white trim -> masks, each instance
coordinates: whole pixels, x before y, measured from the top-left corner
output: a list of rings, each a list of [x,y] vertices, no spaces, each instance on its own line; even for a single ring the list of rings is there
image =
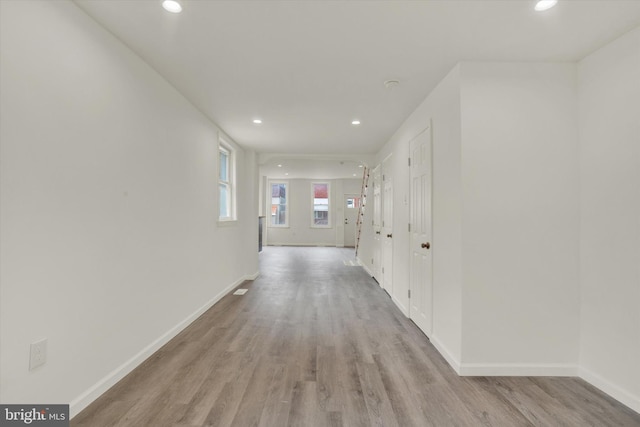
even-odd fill
[[[373,277],[373,274],[371,270],[365,265],[359,257],[356,257],[357,260],[366,272],[372,277]]]
[[[228,286],[209,301],[165,333],[148,345],[135,355],[101,379],[79,396],[74,399],[70,402],[70,418],[74,417],[119,381],[131,372],[154,353],[192,323],[205,312],[235,288],[246,280],[254,280],[258,273],[254,275],[244,276]]]
[[[244,280],[247,280],[252,281],[256,279],[259,275],[259,271],[257,271],[254,273],[249,275],[245,275],[244,278]]]
[[[218,140],[218,159],[216,167],[218,168],[218,185],[217,183],[218,199],[217,201],[219,205],[219,192],[220,194],[219,186],[223,183],[228,186],[229,192],[229,217],[220,217],[220,206],[218,206],[218,222],[237,221],[237,180],[236,171],[237,167],[236,162],[236,152],[234,147],[223,137],[219,133]],[[227,154],[227,167],[228,181],[221,181],[220,176],[220,152],[223,151]]]
[[[435,334],[431,334],[430,341],[447,362],[459,376],[460,375],[461,369],[461,365],[458,359],[454,357],[448,349],[438,338]]]
[[[575,377],[578,373],[578,366],[574,364],[518,363],[460,363],[459,376],[538,376]]]
[[[400,310],[405,317],[409,318],[409,313],[408,308],[403,305],[398,298],[395,297],[395,295],[390,297],[393,299],[392,300],[395,304]]]
[[[579,377],[608,395],[640,414],[640,396],[635,395],[624,389],[608,381],[602,377],[585,368],[581,367],[579,369]]]

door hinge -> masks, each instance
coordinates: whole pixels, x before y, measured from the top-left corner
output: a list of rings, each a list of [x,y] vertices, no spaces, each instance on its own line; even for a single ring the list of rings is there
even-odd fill
[[[371,263],[373,266],[374,262],[374,258],[371,259]]]
[[[408,223],[408,231],[411,232],[411,225],[412,224]]]
[[[410,300],[411,296],[411,291],[409,288],[408,293],[408,297]]]
[[[383,266],[381,270],[382,272],[383,274],[384,272],[384,268]]]
[[[382,180],[385,181],[385,176],[383,173],[382,178]]]
[[[411,164],[411,158],[408,158],[408,165],[410,168]]]

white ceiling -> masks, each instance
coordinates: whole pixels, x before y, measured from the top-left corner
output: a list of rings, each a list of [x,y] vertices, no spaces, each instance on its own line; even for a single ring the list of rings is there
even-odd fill
[[[239,144],[262,153],[351,155],[375,153],[455,64],[460,61],[575,61],[640,24],[640,0],[560,0],[556,8],[540,13],[533,10],[534,0],[344,1],[259,1],[183,0],[183,13],[171,14],[162,9],[160,0],[75,0],[79,6],[136,52]],[[382,82],[396,78],[401,84],[393,90],[386,89]],[[260,127],[251,123],[257,116],[265,122]],[[363,122],[359,127],[351,126],[351,120],[357,118]]]

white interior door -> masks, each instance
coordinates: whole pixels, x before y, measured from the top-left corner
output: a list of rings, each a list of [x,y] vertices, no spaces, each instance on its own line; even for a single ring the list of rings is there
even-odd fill
[[[410,214],[410,287],[409,316],[420,329],[430,338],[432,331],[432,262],[431,191],[431,129],[427,128],[410,142],[410,165],[411,189]]]
[[[359,195],[351,194],[345,194],[344,199],[343,211],[344,213],[344,247],[355,247],[356,233],[356,224],[361,201]]]
[[[382,222],[382,207],[381,174],[381,168],[379,164],[373,170],[371,174],[372,179],[373,199],[373,229],[374,233],[373,242],[373,258],[372,262],[373,272],[373,276],[382,287],[382,242],[381,238]]]
[[[382,168],[382,202],[383,206],[382,213],[382,226],[381,230],[382,252],[382,287],[391,295],[393,295],[392,283],[393,261],[393,232],[392,228],[393,222],[393,187],[391,165],[392,154],[383,161]]]

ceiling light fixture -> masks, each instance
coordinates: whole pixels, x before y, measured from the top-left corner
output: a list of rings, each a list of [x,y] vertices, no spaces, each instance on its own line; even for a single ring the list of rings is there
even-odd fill
[[[182,7],[180,3],[176,0],[164,0],[162,4],[163,8],[167,11],[173,13],[179,13],[182,11]]]
[[[278,164],[277,167],[280,168],[282,167],[282,164]]]
[[[254,118],[253,123],[258,125],[261,124],[262,124],[262,120],[260,119],[255,119]]]
[[[287,176],[290,174],[288,173],[283,174],[286,176]]]
[[[362,123],[358,120],[354,120],[350,123],[353,125],[359,125]]]
[[[557,4],[557,0],[540,0],[536,3],[535,7],[535,11],[544,11],[549,9],[553,7]]]
[[[358,167],[361,168],[364,166],[361,164],[359,164]]]

